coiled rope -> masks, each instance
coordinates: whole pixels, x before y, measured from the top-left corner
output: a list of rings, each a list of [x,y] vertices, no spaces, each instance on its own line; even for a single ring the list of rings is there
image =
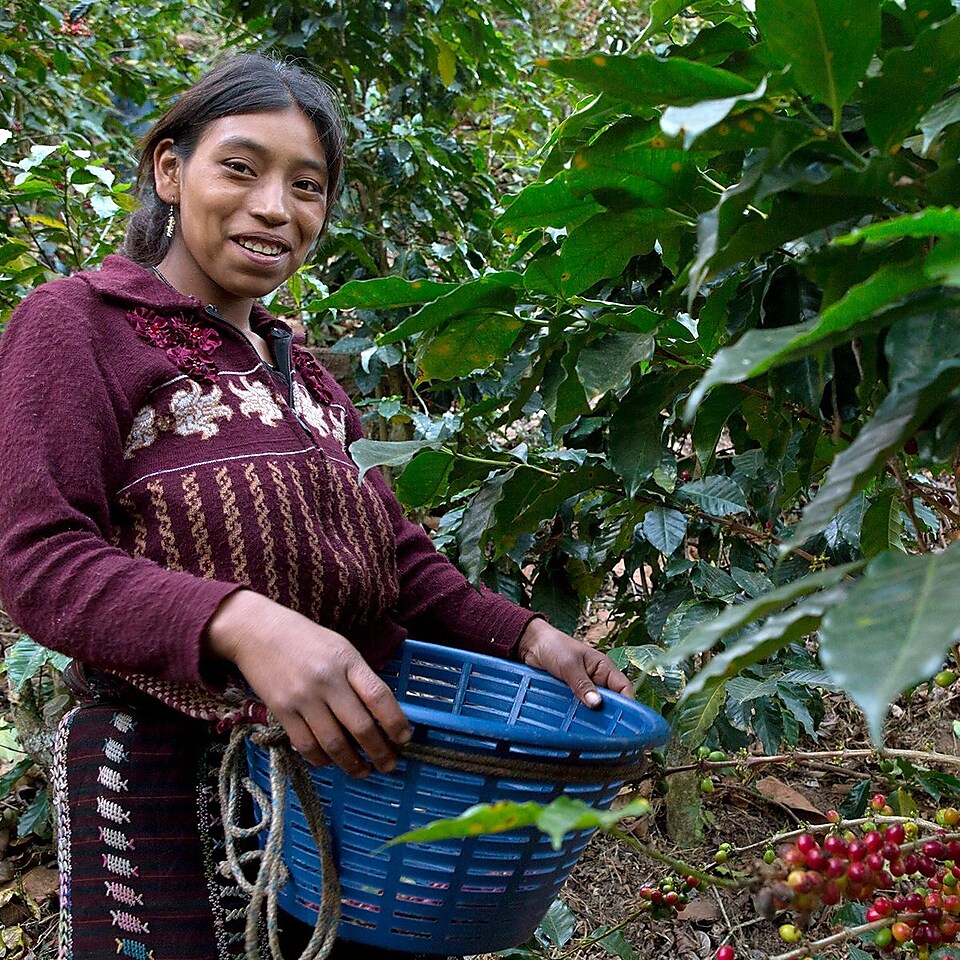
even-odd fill
[[[321,861],[322,873],[321,901],[312,934],[298,960],[326,960],[333,948],[340,918],[340,886],[332,854],[332,846],[322,804],[310,779],[307,762],[293,750],[280,724],[273,722],[269,724],[243,724],[233,727],[220,769],[219,790],[227,857],[220,869],[231,874],[250,900],[247,910],[245,934],[246,956],[251,960],[260,960],[260,917],[265,914],[268,942],[273,960],[283,960],[279,936],[278,894],[291,877],[282,856],[288,781],[298,799]],[[646,762],[642,753],[629,761],[616,763],[600,760],[573,760],[563,757],[483,754],[413,741],[397,749],[402,757],[484,776],[573,784],[630,782],[639,778]],[[245,738],[268,751],[270,787],[269,796],[247,776]],[[241,825],[246,806],[244,792],[252,796],[260,811],[260,820],[252,826]],[[269,836],[261,849],[239,849],[238,841],[251,841],[266,830]],[[256,878],[250,882],[243,869],[256,863]]]

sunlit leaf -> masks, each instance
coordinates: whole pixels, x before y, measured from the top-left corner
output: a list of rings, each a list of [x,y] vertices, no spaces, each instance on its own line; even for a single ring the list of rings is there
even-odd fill
[[[960,637],[960,544],[954,543],[943,552],[913,555],[888,551],[873,559],[861,579],[851,587],[844,602],[834,607],[823,620],[820,638],[820,657],[826,669],[864,711],[874,743],[882,743],[882,726],[890,704],[901,693],[940,670],[946,652]]]

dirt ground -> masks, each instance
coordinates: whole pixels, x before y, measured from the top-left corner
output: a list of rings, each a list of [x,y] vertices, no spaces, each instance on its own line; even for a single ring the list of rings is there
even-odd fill
[[[852,787],[867,779],[870,791],[888,793],[902,787],[910,791],[925,814],[931,815],[935,805],[919,788],[881,774],[875,754],[846,760],[801,755],[797,759],[764,763],[743,756],[734,772],[714,776],[715,792],[703,796],[702,835],[693,847],[678,849],[665,833],[665,800],[653,790],[653,779],[635,786],[637,793],[652,794],[653,815],[629,825],[634,836],[649,847],[698,867],[716,869],[713,856],[722,841],[735,848],[724,868],[727,876],[757,874],[766,840],[806,822],[823,822],[825,811],[840,807]],[[52,843],[30,836],[18,840],[15,820],[43,785],[39,776],[27,776],[14,793],[0,799],[0,960],[50,960],[56,953],[56,865]],[[629,921],[621,929],[639,960],[710,960],[722,943],[733,944],[738,960],[762,960],[786,951],[774,923],[757,917],[751,890],[702,890],[676,919],[655,922],[643,916]],[[600,943],[589,943],[591,932],[604,923],[614,927],[635,913],[640,904],[639,890],[674,871],[607,835],[596,835],[562,891],[562,898],[578,918],[574,938],[548,954],[558,960],[598,960],[612,956]],[[951,760],[959,755],[953,722],[960,717],[960,684],[946,690],[931,686],[895,706],[886,730],[889,748],[939,753]],[[802,745],[805,752],[870,749],[859,713],[839,694],[829,694],[819,741]],[[817,918],[808,935],[819,938],[832,932],[829,911]],[[0,682],[0,732],[10,720],[9,697]],[[817,954],[824,960],[848,956],[846,946]],[[15,635],[9,624],[0,623],[0,640],[8,644]],[[960,777],[960,761],[954,766],[945,761],[937,768]],[[0,778],[12,764],[0,762]]]

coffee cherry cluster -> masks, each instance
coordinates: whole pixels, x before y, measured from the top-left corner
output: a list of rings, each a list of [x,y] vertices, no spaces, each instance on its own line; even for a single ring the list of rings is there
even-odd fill
[[[843,899],[867,903],[866,922],[891,921],[875,933],[874,944],[884,953],[901,948],[923,959],[932,947],[960,942],[960,839],[945,835],[918,841],[916,823],[893,823],[882,829],[867,823],[860,837],[849,831],[830,833],[821,842],[807,832],[778,852],[787,874],[769,886],[759,897],[760,911],[772,918],[779,910],[791,909],[797,921],[780,926],[780,937],[787,943],[798,943],[813,911],[822,905],[831,906]],[[945,829],[960,823],[960,812],[947,807],[937,813],[937,822]],[[876,812],[887,812],[886,799],[878,794],[870,804]],[[902,888],[911,892],[895,892]]]
[[[640,888],[639,894],[641,901],[640,908],[654,920],[663,920],[675,918],[676,914],[683,910],[689,901],[691,893],[701,886],[700,878],[692,875],[683,877],[670,876],[661,880],[657,886],[645,886]]]

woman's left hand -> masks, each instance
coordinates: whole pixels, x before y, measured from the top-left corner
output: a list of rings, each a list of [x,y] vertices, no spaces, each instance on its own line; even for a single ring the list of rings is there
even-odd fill
[[[529,623],[519,641],[516,652],[519,660],[529,666],[541,669],[568,684],[578,699],[591,708],[597,708],[603,701],[597,687],[602,686],[623,695],[633,698],[633,689],[626,677],[605,654],[553,627],[543,619],[535,619]]]

